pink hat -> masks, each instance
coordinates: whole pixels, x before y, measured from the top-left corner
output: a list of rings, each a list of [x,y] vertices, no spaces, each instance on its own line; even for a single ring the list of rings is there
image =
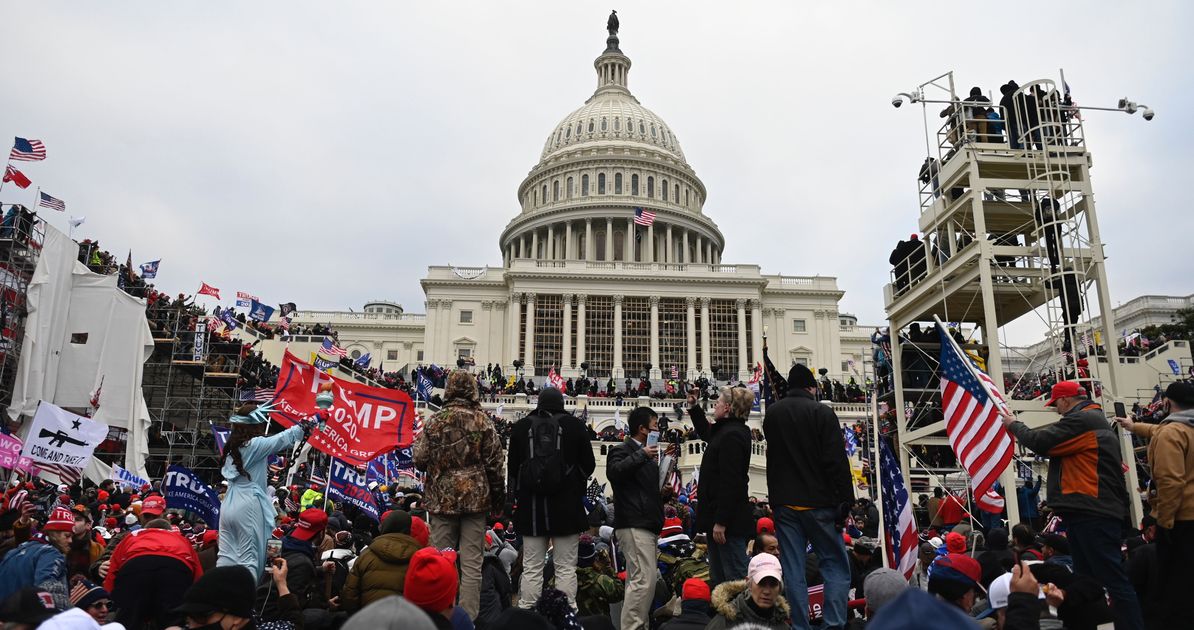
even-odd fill
[[[748,570],[748,576],[752,583],[757,584],[761,582],[764,578],[771,577],[782,583],[782,568],[779,559],[773,555],[768,553],[760,553],[751,559]]]

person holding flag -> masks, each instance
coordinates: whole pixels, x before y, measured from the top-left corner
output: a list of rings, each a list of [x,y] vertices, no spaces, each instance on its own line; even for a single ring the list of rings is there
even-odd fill
[[[292,448],[305,438],[315,420],[298,423],[279,433],[265,437],[272,406],[249,402],[240,406],[229,419],[232,429],[221,457],[222,466],[221,475],[229,485],[221,507],[217,566],[241,565],[249,569],[257,581],[263,572],[266,558],[266,542],[273,529],[275,512],[272,501],[265,490],[268,482],[268,461],[270,456]]]
[[[1033,430],[1018,420],[1013,412],[1006,410],[1001,414],[1004,426],[1021,444],[1039,455],[1050,457],[1047,490],[1050,506],[1066,525],[1076,574],[1092,577],[1102,584],[1110,595],[1116,630],[1142,630],[1144,625],[1141,607],[1124,567],[1121,548],[1121,527],[1128,514],[1128,498],[1118,436],[1099,404],[1091,401],[1085,389],[1077,381],[1062,381],[1053,385],[1047,407],[1055,407],[1061,419]]]

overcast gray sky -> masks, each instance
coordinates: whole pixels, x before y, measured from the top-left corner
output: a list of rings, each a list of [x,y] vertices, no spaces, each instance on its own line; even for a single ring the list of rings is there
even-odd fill
[[[519,209],[515,189],[537,159],[548,132],[595,89],[592,61],[603,50],[609,2],[45,2],[8,4],[0,30],[5,49],[0,135],[43,139],[50,159],[17,167],[87,221],[75,236],[96,238],[122,259],[131,247],[135,263],[162,258],[159,289],[194,292],[202,280],[220,288],[228,302],[238,289],[308,309],[357,308],[369,298],[397,299],[413,312],[423,311],[420,280],[429,264],[501,265],[496,236]],[[725,262],[760,263],[765,273],[836,275],[846,294],[841,307],[869,323],[883,320],[881,289],[892,245],[916,229],[916,173],[925,153],[920,108],[892,109],[890,97],[952,68],[963,91],[976,84],[991,93],[1009,79],[1055,78],[1062,67],[1079,105],[1112,105],[1124,95],[1155,108],[1155,121],[1109,113],[1088,115],[1086,130],[1113,294],[1117,303],[1143,293],[1189,294],[1191,210],[1185,186],[1191,169],[1191,39],[1194,5],[1183,2],[1000,3],[983,5],[921,2],[703,2],[683,1],[620,3],[622,49],[633,61],[629,87],[643,103],[669,122],[710,194],[705,209],[726,234]],[[4,186],[3,201],[31,200],[33,193]],[[65,216],[50,219],[65,231]]]

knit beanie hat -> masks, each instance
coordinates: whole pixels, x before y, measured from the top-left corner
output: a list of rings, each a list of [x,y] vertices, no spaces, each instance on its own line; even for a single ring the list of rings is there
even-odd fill
[[[391,510],[383,520],[379,530],[381,534],[397,533],[409,535],[411,532],[412,518],[409,513],[402,510]]]
[[[415,516],[411,516],[410,535],[419,543],[421,547],[426,547],[429,543],[430,530],[427,524],[422,518]]]
[[[592,538],[589,534],[584,534],[579,537],[577,562],[579,567],[591,567],[596,557],[596,547]]]
[[[699,578],[689,578],[683,583],[682,592],[682,599],[686,601],[689,600],[699,600],[709,602],[711,598],[711,592],[708,584],[703,580]]]
[[[957,553],[961,554],[967,552],[967,545],[965,536],[956,532],[949,532],[945,538],[945,543],[949,553]]]
[[[46,523],[41,529],[43,531],[72,531],[74,524],[74,516],[70,509],[63,506],[55,506]]]
[[[545,387],[538,396],[538,410],[546,412],[556,413],[560,413],[565,411],[563,396],[559,389],[552,387]]]
[[[456,566],[456,552],[449,550],[443,551],[428,546],[415,552],[410,560],[405,578],[403,597],[429,613],[439,613],[452,607],[456,598],[458,586],[458,578]]]
[[[70,592],[69,596],[69,600],[72,606],[83,609],[87,608],[99,601],[110,598],[110,594],[102,587],[84,579],[79,582]]]
[[[390,595],[374,602],[352,615],[342,627],[343,630],[434,630],[435,624],[424,612],[402,597],[395,595]]]
[[[789,387],[801,388],[816,387],[817,385],[813,372],[803,364],[797,363],[790,369],[788,377],[788,383]]]
[[[880,568],[871,572],[864,580],[864,588],[866,595],[867,607],[873,612],[878,612],[882,606],[899,596],[905,590],[909,587],[909,583],[898,571],[888,568]]]
[[[184,594],[182,604],[174,610],[179,613],[199,615],[214,612],[224,612],[240,617],[250,618],[254,613],[255,581],[250,570],[242,566],[218,566],[206,572]]]

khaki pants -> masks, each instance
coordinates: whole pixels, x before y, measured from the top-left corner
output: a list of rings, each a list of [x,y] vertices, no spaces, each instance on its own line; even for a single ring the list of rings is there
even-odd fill
[[[523,536],[523,570],[521,578],[519,608],[532,609],[540,597],[543,587],[544,569],[548,543],[548,537],[539,537]],[[576,608],[577,579],[576,574],[579,534],[552,537],[555,588],[565,593],[573,607]]]
[[[641,529],[628,528],[616,530],[617,541],[623,553],[627,566],[626,592],[620,619],[620,630],[646,630],[649,626],[650,605],[653,599],[658,575],[657,567],[658,537],[656,533]]]
[[[457,551],[459,564],[460,582],[458,593],[458,603],[471,619],[476,619],[479,609],[480,586],[485,537],[485,514],[478,513],[458,516],[437,514],[430,514],[431,546],[438,548],[451,548]]]

